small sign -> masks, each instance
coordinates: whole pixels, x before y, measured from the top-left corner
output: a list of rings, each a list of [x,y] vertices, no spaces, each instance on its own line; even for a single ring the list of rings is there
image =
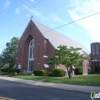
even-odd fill
[[[44,64],[45,69],[46,68],[49,68],[49,65],[48,64]]]
[[[19,63],[18,68],[19,69],[21,69],[21,65]]]

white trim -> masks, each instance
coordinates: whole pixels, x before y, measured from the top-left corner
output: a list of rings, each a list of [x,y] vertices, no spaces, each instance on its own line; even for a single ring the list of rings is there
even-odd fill
[[[49,68],[49,65],[48,64],[44,64],[45,69],[46,68]]]
[[[49,57],[45,55],[42,57],[47,58]]]
[[[91,61],[100,61],[96,59],[94,60]]]

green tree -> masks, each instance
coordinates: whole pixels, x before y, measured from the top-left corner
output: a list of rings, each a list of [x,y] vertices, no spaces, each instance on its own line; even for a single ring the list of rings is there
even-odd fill
[[[47,62],[47,64],[51,65],[55,65],[55,69],[57,66],[58,65],[59,65],[61,61],[60,60],[58,57],[59,56],[53,56],[55,57],[51,57]]]
[[[47,63],[50,64],[62,64],[67,68],[68,72],[68,75],[70,79],[71,77],[72,70],[69,71],[68,68],[70,67],[71,70],[73,65],[74,66],[78,65],[86,59],[88,59],[88,57],[83,54],[80,53],[81,48],[76,48],[72,47],[68,48],[69,47],[61,45],[57,47],[59,49],[56,49],[54,53],[57,57],[53,57],[49,59]],[[56,60],[53,60],[54,59]]]
[[[2,63],[4,65],[7,63],[9,63],[9,66],[12,67],[15,65],[15,61],[16,51],[17,51],[19,38],[15,37],[14,37],[10,40],[11,41],[6,43],[6,47],[3,51],[1,55]]]
[[[2,57],[0,54],[0,67],[3,66]]]

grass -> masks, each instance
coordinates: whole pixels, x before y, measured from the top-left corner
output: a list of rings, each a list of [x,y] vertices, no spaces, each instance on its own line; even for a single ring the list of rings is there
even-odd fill
[[[42,76],[38,76],[24,75],[20,75],[14,76],[12,77],[18,78],[30,80],[36,80],[34,81],[39,80],[41,80],[45,82],[59,83],[70,84],[78,85],[91,86],[100,86],[100,74],[90,74],[92,75],[88,75],[82,76],[84,75],[72,77],[72,79],[70,79],[67,77],[56,77]]]
[[[26,75],[15,75],[17,76],[13,76],[11,77],[18,78],[29,80],[33,80],[37,81],[38,80],[42,80],[50,78],[51,77],[43,76],[38,76]]]
[[[57,78],[58,79],[48,80],[50,79],[46,80],[45,81],[45,82],[49,82],[60,83],[69,84],[80,85],[93,86],[100,86],[100,75],[90,75],[86,76],[81,76],[73,77],[72,79],[66,78],[59,79]]]

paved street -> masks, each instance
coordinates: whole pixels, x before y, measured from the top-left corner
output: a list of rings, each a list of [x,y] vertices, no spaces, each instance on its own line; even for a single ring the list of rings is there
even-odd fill
[[[58,89],[53,89],[41,87],[34,86],[20,83],[12,82],[4,80],[0,80],[0,96],[3,97],[8,98],[12,98],[10,99],[0,99],[1,100],[14,100],[12,99],[19,100],[91,100],[90,98],[90,94],[82,93],[67,91],[62,90]]]

